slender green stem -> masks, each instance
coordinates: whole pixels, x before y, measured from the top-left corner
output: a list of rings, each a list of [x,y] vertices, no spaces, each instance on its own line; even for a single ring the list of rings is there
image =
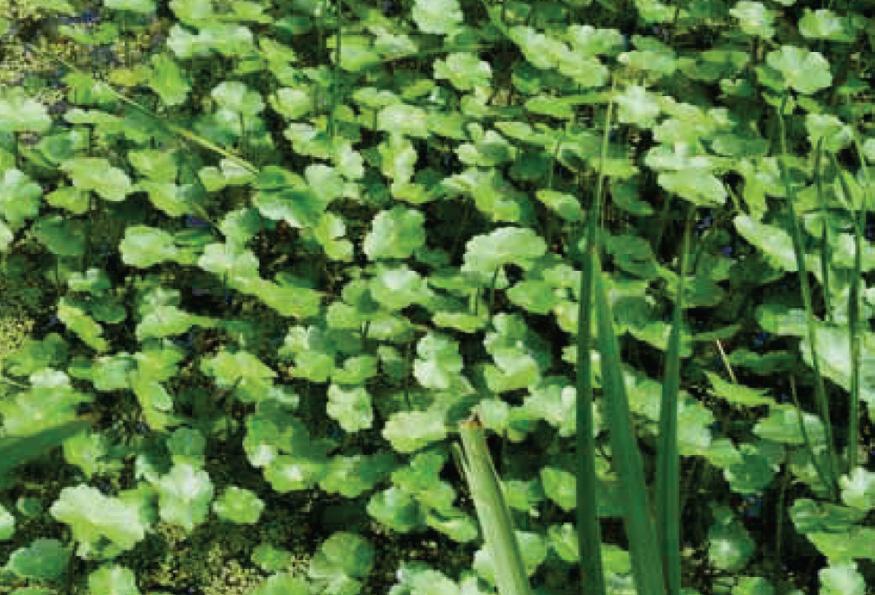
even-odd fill
[[[680,355],[682,334],[685,267],[689,243],[691,218],[695,210],[691,207],[685,228],[679,262],[679,272],[671,332],[668,344],[663,375],[659,427],[659,446],[657,454],[656,481],[656,506],[657,530],[663,555],[669,595],[679,595],[681,588],[680,524],[680,489],[677,415],[680,380]]]
[[[777,111],[781,157],[778,161],[780,173],[785,189],[789,223],[800,285],[800,290],[806,321],[806,335],[809,345],[815,384],[815,398],[820,416],[824,426],[828,456],[827,466],[830,493],[834,498],[837,494],[837,478],[838,462],[836,454],[825,384],[818,354],[816,324],[812,305],[811,294],[801,230],[795,208],[796,193],[790,179],[786,164],[787,150],[786,131],[782,112],[787,99],[785,95],[785,100]]]
[[[330,100],[328,119],[328,131],[329,137],[333,139],[335,135],[335,112],[338,100],[340,83],[340,73],[342,42],[342,30],[341,1],[337,0],[336,5],[335,55],[335,61],[332,71],[332,86]]]

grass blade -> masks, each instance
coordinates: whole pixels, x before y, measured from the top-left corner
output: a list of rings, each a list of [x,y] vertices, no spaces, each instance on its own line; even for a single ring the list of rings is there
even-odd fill
[[[588,218],[585,249],[582,270],[578,311],[576,377],[576,521],[578,541],[578,553],[581,576],[581,594],[586,595],[602,595],[606,594],[601,551],[601,536],[596,495],[597,483],[595,460],[594,422],[592,409],[593,397],[591,352],[592,346],[592,291],[596,256],[598,248],[598,234],[604,191],[604,173],[600,170],[593,202]],[[613,103],[608,102],[602,142],[600,165],[606,160]]]
[[[777,162],[786,193],[786,201],[792,241],[799,279],[801,296],[806,320],[806,333],[811,352],[812,366],[814,373],[815,400],[825,431],[826,446],[828,451],[827,464],[827,471],[830,481],[829,489],[833,498],[838,495],[837,476],[838,465],[834,442],[824,378],[821,370],[816,341],[816,328],[808,276],[801,230],[795,209],[796,195],[795,190],[790,180],[785,161],[787,156],[786,131],[782,112],[786,103],[786,97],[777,111],[781,155]]]
[[[684,280],[687,250],[689,246],[690,222],[688,218],[684,233],[679,263],[679,272],[671,332],[669,339],[663,374],[659,424],[659,443],[657,455],[656,482],[656,510],[657,526],[660,548],[663,553],[668,592],[672,595],[679,595],[681,587],[680,523],[680,482],[677,422],[678,397],[680,382],[680,354],[683,314]]]
[[[460,424],[460,433],[463,450],[460,460],[463,471],[470,489],[486,544],[494,567],[496,584],[500,595],[530,595],[531,591],[524,563],[514,531],[511,514],[504,498],[498,475],[494,467],[486,442],[483,427],[478,419],[474,417]]]
[[[857,466],[858,458],[860,403],[860,362],[861,358],[860,317],[860,282],[862,278],[862,253],[863,231],[866,215],[865,196],[857,215],[853,211],[853,197],[843,171],[835,155],[831,153],[831,159],[845,197],[845,205],[853,221],[854,239],[854,267],[851,275],[847,308],[851,375],[850,380],[850,399],[848,417],[847,456],[847,470],[852,470]]]
[[[66,440],[84,429],[89,425],[84,421],[78,420],[58,426],[46,429],[31,435],[20,437],[7,438],[0,440],[0,475],[3,475],[15,467],[41,455],[50,449],[59,445]]]
[[[823,187],[821,164],[823,149],[823,139],[819,139],[816,146],[814,165],[815,184],[823,222],[821,237],[821,272],[824,304],[827,320],[832,320],[832,312],[830,279],[831,245],[830,229],[827,221],[829,211]]]
[[[599,350],[601,355],[602,381],[606,416],[610,435],[613,464],[620,478],[622,503],[626,530],[629,541],[632,568],[638,595],[663,595],[665,591],[662,566],[654,525],[650,514],[641,456],[637,445],[627,398],[620,358],[618,341],[614,332],[612,310],[606,294],[599,261],[597,256],[595,260],[594,291]]]

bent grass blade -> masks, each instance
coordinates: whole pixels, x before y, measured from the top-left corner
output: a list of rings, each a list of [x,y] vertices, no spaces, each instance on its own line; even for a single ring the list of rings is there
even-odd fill
[[[461,423],[459,429],[462,445],[462,452],[459,458],[464,475],[468,483],[486,545],[494,567],[496,584],[500,595],[531,595],[531,590],[526,570],[514,530],[511,514],[504,497],[499,479],[486,443],[483,425],[474,417]]]

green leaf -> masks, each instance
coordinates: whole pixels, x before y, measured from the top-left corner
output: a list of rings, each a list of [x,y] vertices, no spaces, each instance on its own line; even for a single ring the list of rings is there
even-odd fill
[[[106,496],[96,489],[85,485],[63,488],[58,498],[51,507],[49,512],[59,522],[69,525],[74,538],[79,544],[77,552],[82,558],[107,558],[132,549],[145,538],[146,527],[141,519],[138,506],[134,503]]]
[[[547,189],[540,189],[536,191],[536,198],[563,219],[570,222],[577,222],[583,220],[583,211],[577,198],[569,194]]]
[[[51,127],[52,121],[44,105],[37,101],[28,97],[22,88],[12,88],[0,96],[0,132],[36,132],[40,133],[46,131]]]
[[[103,336],[103,328],[82,308],[81,304],[67,298],[61,298],[58,303],[57,312],[57,317],[68,329],[79,337],[82,342],[98,352],[105,352],[109,347],[109,343]]]
[[[251,353],[242,350],[234,352],[223,350],[212,357],[202,360],[201,369],[205,374],[214,378],[217,386],[223,389],[234,389],[236,394],[248,402],[253,402],[261,400],[269,390],[277,373]]]
[[[766,578],[747,576],[738,578],[738,583],[732,588],[732,595],[775,595],[775,588]]]
[[[369,288],[374,300],[389,310],[401,310],[413,304],[421,304],[427,301],[431,294],[425,279],[405,265],[401,265],[393,268],[380,266],[375,277],[369,282]]]
[[[851,15],[844,16],[827,9],[812,10],[805,7],[802,18],[798,22],[798,30],[804,38],[851,43],[856,36],[846,28],[846,24],[851,22]]]
[[[380,212],[373,218],[371,230],[366,234],[363,245],[363,250],[370,260],[389,259],[406,259],[425,243],[424,216],[418,211],[397,206],[389,210]]]
[[[265,106],[261,96],[258,92],[250,89],[243,83],[236,81],[224,81],[212,89],[211,96],[221,108],[225,109],[245,117],[251,117],[256,115],[263,111]]]
[[[265,507],[264,503],[256,494],[250,490],[230,485],[213,504],[213,510],[220,519],[240,525],[253,525],[257,523]]]
[[[772,405],[776,404],[774,400],[767,395],[768,390],[762,389],[756,389],[723,380],[720,376],[712,372],[704,371],[711,385],[711,393],[733,405],[741,407],[755,407],[765,405]]]
[[[808,437],[812,444],[823,444],[825,440],[823,424],[817,416],[804,412],[792,406],[783,406],[775,404],[770,408],[770,412],[767,417],[758,421],[753,428],[753,433],[762,438],[780,443],[799,446],[805,444],[805,439],[800,428],[800,415]]]
[[[194,527],[206,521],[214,491],[213,485],[207,472],[197,469],[189,464],[183,463],[174,465],[168,473],[155,482],[159,500],[159,512],[161,519],[165,522],[180,526],[188,532],[192,531]]]
[[[549,314],[561,300],[556,294],[555,288],[547,282],[535,280],[526,280],[518,283],[507,290],[507,297],[511,302],[527,311],[537,314]]]
[[[104,6],[109,9],[123,11],[140,14],[150,14],[155,12],[156,8],[154,0],[104,0]]]
[[[540,478],[546,496],[563,510],[569,512],[575,508],[576,500],[576,477],[570,472],[555,467],[545,466],[540,469]]]
[[[448,389],[455,384],[463,367],[463,362],[459,351],[457,342],[446,336],[434,333],[427,333],[417,344],[417,358],[414,362],[414,376],[423,387],[434,389]]]
[[[729,572],[735,572],[743,568],[755,551],[755,543],[743,526],[732,515],[728,508],[720,507],[715,512],[715,519],[708,531],[708,557],[711,564],[717,569]]]
[[[137,587],[134,572],[124,566],[116,565],[105,565],[88,575],[88,579],[89,595],[141,595],[141,591]]]
[[[659,173],[658,184],[666,190],[698,206],[711,207],[724,205],[727,193],[721,181],[708,170],[693,168],[687,168],[679,171]]]
[[[821,587],[819,591],[820,595],[863,595],[866,591],[866,582],[862,574],[858,572],[856,564],[852,562],[840,564],[831,564],[826,568],[819,570],[818,575]]]
[[[15,518],[4,506],[0,505],[0,541],[5,541],[11,539],[15,534],[16,525]],[[2,453],[6,456],[6,451]],[[16,461],[19,459],[11,459]]]
[[[647,91],[642,85],[630,85],[620,94],[613,98],[618,107],[617,116],[619,122],[635,124],[642,128],[650,128],[654,126],[661,111],[658,101],[658,96]]]
[[[404,453],[414,452],[432,443],[442,440],[448,435],[443,413],[434,409],[428,411],[402,411],[391,414],[387,420],[381,434],[392,446],[394,450]]]
[[[59,215],[51,215],[39,219],[32,228],[35,238],[52,253],[59,256],[77,257],[84,255],[86,231],[80,221],[70,220]]]
[[[850,145],[853,140],[853,130],[834,115],[828,114],[815,114],[811,113],[806,115],[805,122],[809,143],[816,148],[820,142],[824,150],[832,152],[837,152]]]
[[[308,575],[320,590],[319,592],[331,595],[354,595],[360,592],[363,579],[368,576],[374,565],[374,550],[372,545],[358,534],[346,532],[335,532],[322,544],[310,562]]]
[[[737,215],[733,220],[735,228],[743,238],[761,250],[769,263],[786,271],[794,273],[797,269],[797,265],[791,237],[784,229],[759,222],[746,215]]]
[[[377,115],[377,129],[389,133],[394,136],[410,136],[420,138],[427,138],[429,134],[428,126],[427,113],[421,108],[402,103],[385,106]]]
[[[102,158],[88,157],[80,157],[64,161],[60,167],[70,178],[74,186],[83,191],[92,191],[105,200],[112,202],[122,202],[132,190],[131,180],[123,170],[112,166],[108,160]]]
[[[0,212],[11,230],[18,230],[26,220],[34,218],[38,214],[42,192],[42,188],[24,173],[16,168],[6,169],[0,182]],[[7,238],[10,232],[7,227]]]
[[[136,336],[139,341],[181,335],[188,331],[191,327],[196,326],[204,328],[213,328],[217,322],[212,318],[190,314],[174,306],[166,305],[156,307],[145,314],[136,328]]]
[[[492,71],[488,62],[483,61],[475,54],[467,52],[449,53],[445,59],[439,59],[434,61],[434,75],[436,80],[447,79],[458,91],[469,91],[476,87],[485,87],[489,85],[492,77]]]
[[[167,54],[155,54],[151,59],[151,72],[147,82],[148,86],[159,96],[164,104],[168,106],[175,106],[184,103],[191,89],[190,81],[184,70]],[[145,0],[145,3],[151,3],[153,0]],[[139,2],[144,0],[135,0]]]
[[[475,236],[466,243],[466,247],[462,271],[478,273],[485,278],[491,278],[499,268],[507,264],[514,264],[524,269],[530,268],[532,261],[544,255],[547,249],[546,242],[530,228],[510,227],[501,227],[488,234]]]
[[[370,395],[364,387],[360,386],[345,389],[333,383],[328,389],[328,396],[327,413],[331,418],[336,420],[346,433],[353,433],[364,429],[368,429],[372,426],[374,417]]]
[[[413,19],[420,31],[427,33],[442,35],[450,34],[456,31],[462,23],[464,17],[458,0],[415,0],[411,13]]]
[[[69,563],[70,551],[59,541],[55,539],[36,539],[29,546],[15,550],[10,555],[5,568],[21,578],[42,581],[53,581],[59,579],[65,572]]]
[[[756,2],[743,0],[735,4],[735,5],[729,12],[732,16],[736,18],[741,29],[745,34],[765,39],[769,39],[774,36],[775,32],[774,24],[775,18],[775,12],[767,8],[760,2]]]
[[[148,268],[160,263],[170,261],[182,264],[193,264],[194,256],[188,250],[178,247],[173,236],[162,229],[138,225],[126,227],[124,237],[118,246],[124,263],[139,268]]]
[[[368,514],[380,523],[393,531],[401,533],[407,533],[423,525],[424,519],[421,508],[410,494],[396,487],[391,487],[373,495],[368,502],[367,507]]]
[[[865,512],[868,512],[875,508],[875,473],[869,471],[861,467],[856,467],[847,475],[843,475],[839,480],[842,501],[849,506]]]
[[[312,92],[306,89],[282,87],[278,89],[275,93],[269,100],[271,107],[279,114],[290,120],[296,120],[301,118],[313,110],[314,106],[314,100]]]
[[[832,78],[828,61],[820,53],[789,45],[782,45],[780,49],[767,53],[766,60],[768,65],[781,73],[786,86],[803,94],[811,94],[828,87],[832,84]]]
[[[253,590],[249,595],[309,595],[311,592],[304,580],[296,577],[290,574],[276,574],[267,579]]]

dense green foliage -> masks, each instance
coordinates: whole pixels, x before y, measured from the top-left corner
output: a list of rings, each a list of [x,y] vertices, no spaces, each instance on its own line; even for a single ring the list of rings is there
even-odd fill
[[[606,591],[635,594],[635,579],[662,582],[655,544],[675,542],[660,519],[676,514],[672,503],[643,492],[680,475],[680,579],[686,593],[863,595],[875,589],[875,330],[875,168],[875,14],[868,0],[530,0],[0,0],[0,439],[12,445],[82,417],[90,424],[51,452],[5,473],[0,494],[0,591],[18,594],[487,595],[500,584],[461,470],[451,459],[461,422],[475,412],[487,435],[518,539],[520,557],[536,594],[577,593],[582,581],[575,524],[597,514]],[[576,390],[591,391],[583,371],[591,370],[593,458],[583,465],[576,453]],[[596,501],[576,515],[579,470],[594,470]],[[593,339],[577,354],[581,296]],[[587,221],[598,222],[597,250],[586,253]],[[585,260],[604,269],[582,290]],[[636,553],[635,538],[647,538],[651,564]],[[676,417],[668,415],[661,399],[676,399]]]

